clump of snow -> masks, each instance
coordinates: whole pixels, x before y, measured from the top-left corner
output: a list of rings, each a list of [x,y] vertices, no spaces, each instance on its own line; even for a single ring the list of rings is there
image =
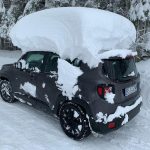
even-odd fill
[[[50,101],[47,94],[45,94],[45,98],[48,103],[50,103]]]
[[[32,103],[28,102],[27,101],[27,105],[32,106]]]
[[[129,74],[127,75],[129,76],[135,76],[135,72],[133,71]]]
[[[55,78],[56,80],[58,75],[56,71],[51,71],[50,73],[52,74],[48,76],[51,78]]]
[[[113,114],[108,115],[106,114],[101,113],[103,112],[99,112],[96,116],[97,117],[97,121],[95,122],[102,122],[106,124],[107,123],[112,121],[116,118],[119,118],[124,116],[129,112],[138,106],[142,101],[142,97],[141,97],[139,98],[138,98],[134,104],[130,106],[122,107],[123,106],[118,106],[116,110]]]
[[[45,88],[46,84],[47,83],[43,83],[42,86],[42,88]]]
[[[117,14],[107,11],[96,9],[75,7],[71,8],[54,8],[41,11],[31,14],[20,19],[12,29],[10,33],[10,36],[12,40],[13,44],[17,46],[23,50],[23,52],[35,50],[38,51],[51,51],[58,54],[61,58],[65,59],[68,58],[72,60],[77,58],[88,64],[91,68],[92,67],[98,66],[99,60],[97,56],[100,50],[123,49],[129,49],[130,45],[135,42],[136,36],[136,31],[134,25],[127,19]]]
[[[21,59],[20,59],[17,65],[19,65],[17,67],[21,69],[28,69],[29,65],[27,64],[25,60]],[[20,65],[21,62],[21,67]]]
[[[36,97],[36,86],[35,86],[32,84],[28,82],[25,82],[23,86],[21,83],[20,88],[21,89],[22,89],[27,93],[34,97]]]
[[[100,123],[107,119],[107,114],[104,115],[102,112],[99,112],[96,116],[97,118],[96,122],[100,122]]]
[[[77,118],[79,117],[79,113],[76,111],[74,111],[74,117]]]
[[[99,56],[100,59],[109,59],[111,57],[119,57],[124,59],[125,58],[128,56],[136,56],[137,54],[137,52],[132,52],[131,50],[125,49],[119,50],[121,49],[117,49],[113,50],[104,52],[101,54]]]
[[[124,119],[121,125],[125,125],[128,121],[129,119],[128,114],[126,114]]]
[[[114,104],[114,100],[115,94],[114,95],[111,91],[111,93],[106,93],[105,98],[106,101],[111,104]]]
[[[69,99],[70,100],[71,100],[79,89],[78,84],[77,86],[78,81],[78,77],[82,75],[83,73],[79,68],[72,65],[66,61],[62,59],[58,59],[58,79],[56,83],[56,84],[58,87],[62,92],[63,96],[67,96]]]
[[[26,103],[27,102],[22,99],[18,97],[14,96],[14,97],[22,103]]]

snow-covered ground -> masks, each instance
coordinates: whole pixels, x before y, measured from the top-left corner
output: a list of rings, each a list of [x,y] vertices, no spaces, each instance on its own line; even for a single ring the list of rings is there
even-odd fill
[[[131,121],[126,125],[120,129],[114,132],[108,134],[104,136],[95,137],[91,135],[91,136],[81,142],[77,142],[72,140],[65,136],[65,135],[62,131],[58,120],[57,120],[51,116],[19,102],[12,104],[8,104],[4,102],[0,99],[0,150],[30,150],[34,149],[39,150],[54,150],[58,149],[65,150],[111,150],[109,149],[118,150],[150,150],[150,129],[149,131],[150,123],[150,96],[149,92],[150,86],[149,82],[150,80],[150,73],[149,68],[150,64],[150,60],[146,60],[148,61],[141,62],[137,64],[138,69],[141,74],[141,83],[143,99],[144,104],[140,113],[136,118]],[[21,53],[19,52],[0,51],[0,68],[1,65],[14,62],[20,57]]]

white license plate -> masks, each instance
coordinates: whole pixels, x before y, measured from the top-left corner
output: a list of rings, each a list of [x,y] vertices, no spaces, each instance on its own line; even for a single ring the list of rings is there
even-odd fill
[[[137,90],[137,84],[134,85],[125,89],[125,96],[128,96],[136,92]]]

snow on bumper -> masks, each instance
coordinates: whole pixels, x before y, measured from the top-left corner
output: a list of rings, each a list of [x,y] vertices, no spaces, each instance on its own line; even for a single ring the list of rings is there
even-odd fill
[[[116,110],[113,114],[107,115],[109,114],[104,114],[101,112],[97,113],[96,118],[97,116],[97,118],[96,122],[101,123],[107,124],[108,123],[113,121],[114,119],[119,118],[126,116],[127,116],[127,112],[128,113],[134,109],[139,105],[140,105],[142,101],[142,97],[139,97],[133,105],[124,107],[120,106],[118,106]],[[122,125],[125,124],[124,122],[128,122],[128,120],[124,120],[123,122]]]

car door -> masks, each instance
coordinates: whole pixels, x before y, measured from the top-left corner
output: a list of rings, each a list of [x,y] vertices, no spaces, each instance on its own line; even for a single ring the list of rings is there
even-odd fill
[[[58,95],[60,94],[60,92],[57,87],[56,84],[58,76],[57,75],[57,65],[58,65],[57,63],[59,56],[56,54],[49,52],[49,54],[47,56],[47,60],[45,64],[44,65],[44,71],[42,72],[37,76],[35,78],[36,83],[37,87],[37,95],[38,99],[46,103],[53,109]]]
[[[16,81],[15,94],[22,95],[28,97],[32,97],[36,98],[37,96],[37,87],[36,89],[37,84],[35,78],[37,76],[42,72],[43,67],[46,54],[43,52],[28,52],[27,54],[18,61],[18,66],[20,67],[16,67],[16,73],[15,71]]]

